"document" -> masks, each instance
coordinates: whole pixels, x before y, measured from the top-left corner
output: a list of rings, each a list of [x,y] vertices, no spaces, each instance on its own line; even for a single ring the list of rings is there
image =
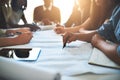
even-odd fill
[[[42,31],[47,30],[51,30],[55,28],[55,25],[47,25],[43,26],[41,25],[38,27],[40,27]]]
[[[115,63],[106,56],[103,52],[96,48],[94,48],[91,56],[88,63],[91,64],[93,64],[106,67],[115,68],[120,69],[120,66]]]
[[[48,70],[42,67],[38,67],[34,65],[26,63],[27,62],[19,62],[12,59],[0,57],[0,79],[3,78],[1,79],[10,80],[61,80],[61,75],[57,72],[52,70]]]

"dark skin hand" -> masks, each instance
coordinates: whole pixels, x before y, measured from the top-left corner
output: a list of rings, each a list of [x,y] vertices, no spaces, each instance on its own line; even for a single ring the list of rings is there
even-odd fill
[[[108,42],[106,42],[106,40],[98,34],[97,34],[93,36],[91,42],[93,46],[99,49],[108,57],[112,60],[119,65],[120,65],[120,57],[119,57],[116,49],[117,49],[118,44],[111,44]]]
[[[73,41],[79,40],[89,42],[91,42],[92,37],[95,33],[96,35],[96,30],[91,30],[93,31],[86,31],[83,33],[75,33],[67,32],[63,34],[63,42],[65,43],[67,39],[67,43],[69,43]]]

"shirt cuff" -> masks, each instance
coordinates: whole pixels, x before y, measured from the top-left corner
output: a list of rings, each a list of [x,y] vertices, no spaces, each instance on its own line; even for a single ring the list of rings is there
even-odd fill
[[[118,46],[117,49],[118,56],[120,57],[120,46]]]

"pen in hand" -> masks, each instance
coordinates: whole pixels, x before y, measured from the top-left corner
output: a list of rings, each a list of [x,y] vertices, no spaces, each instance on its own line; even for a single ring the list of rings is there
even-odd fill
[[[69,38],[69,37],[68,35],[65,41],[66,42],[62,41],[65,42],[63,44],[63,48],[66,47],[67,42]]]

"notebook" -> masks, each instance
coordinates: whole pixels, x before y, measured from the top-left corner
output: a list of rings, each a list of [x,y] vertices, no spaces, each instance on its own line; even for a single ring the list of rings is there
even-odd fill
[[[96,48],[94,48],[91,56],[88,62],[90,64],[99,65],[100,66],[112,68],[120,69],[120,66],[115,63],[106,56],[103,52]]]

